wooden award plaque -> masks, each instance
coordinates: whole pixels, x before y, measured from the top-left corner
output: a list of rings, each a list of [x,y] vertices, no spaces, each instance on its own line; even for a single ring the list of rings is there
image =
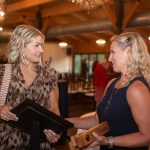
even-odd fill
[[[79,134],[76,135],[71,137],[71,141],[69,145],[71,150],[77,150],[77,148],[83,148],[91,144],[95,139],[92,135],[92,133],[93,131],[97,133],[98,135],[102,135],[106,134],[109,130],[109,128],[107,122],[103,122],[98,125],[91,128],[83,133]]]

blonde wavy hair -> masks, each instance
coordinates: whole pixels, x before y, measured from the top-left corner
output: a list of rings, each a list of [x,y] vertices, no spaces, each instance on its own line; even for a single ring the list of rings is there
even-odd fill
[[[44,40],[45,38],[43,34],[37,29],[31,26],[27,25],[20,25],[16,27],[11,36],[8,44],[8,49],[9,53],[8,60],[10,63],[19,63],[21,60],[24,64],[26,62],[24,61],[25,55],[24,50],[27,44],[31,42],[32,38],[34,38],[38,36],[41,36],[43,40],[43,46],[44,44]],[[41,63],[40,61],[39,63]]]
[[[127,78],[127,83],[137,75],[140,75],[144,77],[147,82],[150,88],[150,55],[147,48],[146,44],[144,40],[139,33],[133,32],[127,32],[119,35],[116,35],[111,38],[111,42],[116,41],[122,49],[123,50],[124,50],[128,47],[129,48],[128,55],[129,60],[128,60],[126,76]]]

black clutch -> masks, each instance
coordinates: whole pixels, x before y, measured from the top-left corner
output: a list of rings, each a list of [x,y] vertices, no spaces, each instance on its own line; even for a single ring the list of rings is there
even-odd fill
[[[58,134],[63,132],[72,127],[73,127],[73,124],[57,115],[54,113],[45,108],[33,101],[29,100],[26,100],[24,101],[11,110],[11,112],[13,112],[19,118],[18,121],[8,121],[8,123],[12,126],[20,129],[27,133],[31,134],[33,125],[33,123],[37,123],[39,127],[40,135],[40,140],[45,141],[46,137],[44,133],[43,132],[44,129],[50,129],[57,133]]]

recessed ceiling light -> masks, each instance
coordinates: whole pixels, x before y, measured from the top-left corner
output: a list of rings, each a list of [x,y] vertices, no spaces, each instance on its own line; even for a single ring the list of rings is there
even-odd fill
[[[99,45],[103,45],[107,42],[103,39],[99,39],[95,41],[97,42],[96,43]]]
[[[0,31],[3,31],[3,29],[4,28],[0,27]]]
[[[65,42],[60,42],[59,45],[61,48],[67,47],[69,45]]]

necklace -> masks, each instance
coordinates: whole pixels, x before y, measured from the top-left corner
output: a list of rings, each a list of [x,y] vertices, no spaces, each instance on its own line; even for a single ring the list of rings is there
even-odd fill
[[[114,89],[112,91],[106,106],[105,107],[104,113],[107,113],[109,109],[110,105],[112,101],[113,96],[115,96],[124,84],[124,82],[120,84],[117,89],[116,89],[114,84]],[[116,91],[115,92],[115,90],[116,90]]]
[[[116,89],[113,89],[112,93],[111,94],[108,101],[106,107],[105,107],[104,113],[107,113],[109,108],[112,101],[112,97],[115,96],[118,93],[119,89],[117,89],[117,90]],[[116,90],[116,91],[115,91]]]

